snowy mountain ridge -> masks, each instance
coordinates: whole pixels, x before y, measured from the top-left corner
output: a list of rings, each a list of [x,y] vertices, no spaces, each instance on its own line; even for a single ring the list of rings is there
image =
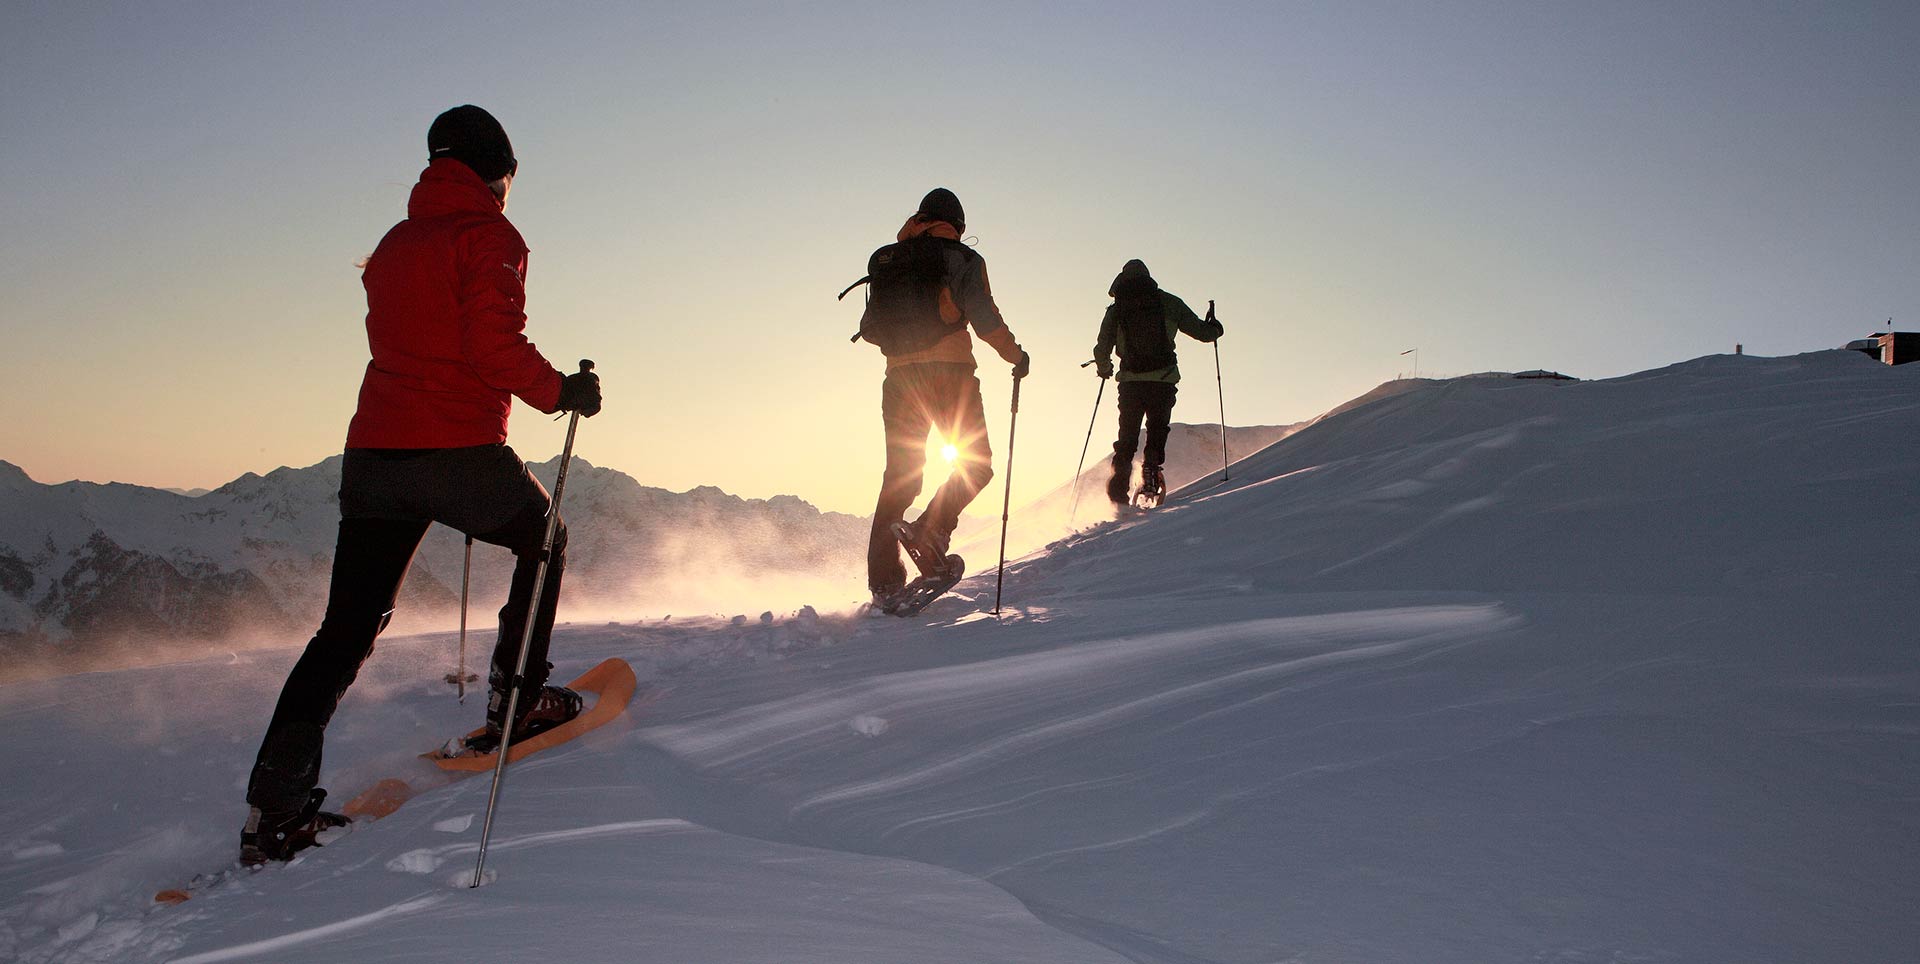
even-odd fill
[[[211,642],[248,634],[309,632],[323,607],[337,525],[340,460],[337,455],[314,465],[243,476],[199,497],[121,483],[39,484],[10,463],[0,462],[0,650],[73,655],[141,652],[153,641]],[[866,522],[840,513],[823,513],[793,496],[748,501],[707,486],[679,493],[643,486],[629,476],[576,459],[565,508],[574,530],[568,577],[571,616],[623,607],[698,606],[707,600],[657,590],[667,572],[677,588],[689,570],[750,568],[770,579],[840,579],[861,564]],[[397,627],[447,625],[458,604],[463,549],[459,535],[437,526],[430,532],[402,591]],[[474,569],[475,625],[489,628],[512,569],[510,553],[477,543]],[[533,468],[550,487],[558,458]]]
[[[1105,492],[1111,469],[1114,404],[1103,406],[1086,459],[1089,465],[1072,481],[1012,509],[1007,551],[1016,558],[1070,533],[1113,518],[1115,511]],[[1222,463],[1220,425],[1177,423],[1170,424],[1163,466],[1169,492],[1220,472]],[[1000,529],[998,516],[964,516],[953,537],[952,550],[967,558],[974,572],[996,564]],[[1303,422],[1287,425],[1228,426],[1226,434],[1229,456],[1234,462],[1263,449],[1310,423]],[[1136,455],[1132,479],[1138,485],[1142,455]]]

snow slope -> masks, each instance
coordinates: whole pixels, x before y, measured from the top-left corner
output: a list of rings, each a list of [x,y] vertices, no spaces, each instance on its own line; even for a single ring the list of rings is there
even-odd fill
[[[446,785],[292,865],[245,877],[172,910],[147,907],[151,891],[228,859],[240,819],[239,787],[291,651],[0,687],[0,958],[35,962],[470,960],[1366,962],[1913,962],[1920,953],[1920,668],[1909,599],[1920,582],[1920,365],[1889,369],[1847,352],[1787,358],[1711,357],[1611,381],[1565,384],[1467,379],[1423,385],[1325,419],[1240,463],[1230,483],[1180,493],[1160,512],[1068,538],[1009,567],[1006,616],[985,615],[990,577],[908,622],[835,614],[565,627],[554,644],[565,674],[612,654],[628,657],[657,697],[631,719],[511,771],[485,888],[463,888],[487,787],[478,779]],[[435,682],[450,652],[445,635],[384,641],[331,727],[326,784],[344,793],[415,766],[409,754],[478,718]]]
[[[1114,407],[1110,398],[1096,429],[1096,438],[1087,456],[1088,466],[1071,482],[1060,485],[1040,497],[1016,506],[1009,515],[1006,550],[1012,559],[1073,533],[1114,519],[1116,509],[1104,494],[1110,470]],[[1170,427],[1164,469],[1170,491],[1221,471],[1220,425],[1173,423]],[[1000,554],[1001,525],[997,510],[1005,494],[1001,476],[974,502],[974,509],[993,508],[993,516],[965,515],[952,537],[950,550],[964,556],[972,573],[994,570]],[[1228,426],[1227,437],[1231,459],[1236,461],[1262,449],[1306,425]],[[1031,487],[1030,481],[1016,484],[1015,496]],[[1136,456],[1133,478],[1138,485],[1140,459]]]

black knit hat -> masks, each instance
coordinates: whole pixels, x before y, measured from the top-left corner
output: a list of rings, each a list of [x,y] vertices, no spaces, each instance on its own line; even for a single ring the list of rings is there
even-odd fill
[[[1115,297],[1125,294],[1134,294],[1157,290],[1158,284],[1151,276],[1144,262],[1138,259],[1132,259],[1125,264],[1110,286],[1109,295]]]
[[[484,109],[469,104],[453,108],[439,115],[430,126],[428,133],[429,159],[448,158],[461,161],[485,181],[489,182],[514,174],[517,170],[517,163],[508,136],[497,120]]]
[[[965,231],[965,215],[960,201],[952,191],[942,187],[933,189],[924,196],[918,208],[917,215],[929,219],[948,222],[958,231]]]

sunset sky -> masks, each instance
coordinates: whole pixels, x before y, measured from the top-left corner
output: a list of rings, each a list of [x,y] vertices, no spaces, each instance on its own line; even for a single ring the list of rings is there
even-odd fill
[[[1136,256],[1197,311],[1218,300],[1229,422],[1298,422],[1408,370],[1414,347],[1424,374],[1541,368],[1601,378],[1733,349],[1778,355],[1839,346],[1884,324],[1920,325],[1920,3],[1698,3],[815,4],[7,3],[0,60],[0,455],[45,483],[73,478],[191,487],[337,454],[367,356],[357,262],[398,218],[425,159],[426,125],[445,107],[476,102],[502,120],[522,162],[508,214],[530,243],[529,336],[564,370],[591,356],[605,379],[606,410],[581,429],[578,454],[670,490],[708,483],[745,496],[799,495],[826,509],[869,513],[883,463],[877,348],[848,344],[860,307],[833,301],[931,186],[957,191],[1009,325],[1035,358],[1019,417],[1015,502],[1067,482],[1085,435],[1096,379],[1084,370],[1113,273]],[[1183,340],[1179,422],[1217,420],[1212,353]],[[530,460],[558,452],[564,427],[519,406],[512,444]],[[994,450],[1006,451],[1008,368],[980,347]],[[1111,390],[1093,447],[1111,443]],[[974,508],[998,514],[999,481]]]

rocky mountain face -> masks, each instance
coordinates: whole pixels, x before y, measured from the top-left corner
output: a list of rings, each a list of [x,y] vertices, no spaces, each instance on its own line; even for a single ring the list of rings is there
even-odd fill
[[[158,656],[197,644],[287,643],[310,635],[324,607],[338,520],[339,457],[310,466],[246,475],[200,496],[114,482],[41,484],[0,460],[0,653],[16,664],[47,656],[69,667],[97,659]],[[861,593],[867,520],[818,510],[796,497],[744,500],[708,486],[674,494],[575,458],[563,507],[572,535],[561,618],[715,611],[738,599],[767,599],[760,605],[801,604],[808,593],[835,592],[850,599]],[[462,536],[436,525],[423,543],[397,604],[395,631],[457,626],[463,551]],[[510,552],[476,543],[473,555],[470,623],[485,650],[514,565]],[[558,459],[532,467],[551,489]]]

